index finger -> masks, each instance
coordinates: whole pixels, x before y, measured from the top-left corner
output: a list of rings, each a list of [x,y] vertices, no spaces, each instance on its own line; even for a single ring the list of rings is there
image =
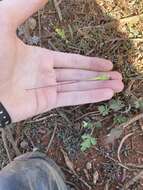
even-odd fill
[[[54,52],[53,56],[54,58],[54,67],[57,68],[66,68],[79,69],[83,69],[97,71],[109,71],[113,69],[113,65],[111,61],[104,59],[96,57],[92,57],[84,56],[76,54],[62,53]]]

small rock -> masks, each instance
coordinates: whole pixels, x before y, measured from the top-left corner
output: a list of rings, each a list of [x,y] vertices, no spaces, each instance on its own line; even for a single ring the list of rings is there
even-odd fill
[[[24,140],[20,143],[20,147],[24,149],[27,149],[28,147],[28,142]]]
[[[39,41],[40,43],[40,38],[37,36],[33,36],[29,38],[28,41],[30,45],[38,45]]]
[[[92,163],[91,162],[87,162],[86,167],[87,171],[88,170],[92,169]]]

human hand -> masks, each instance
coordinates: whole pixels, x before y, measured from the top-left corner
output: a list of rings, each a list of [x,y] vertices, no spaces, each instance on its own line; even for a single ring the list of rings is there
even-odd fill
[[[23,43],[16,35],[16,28],[22,23],[31,15],[46,3],[48,0],[28,0],[28,5],[26,0],[3,0],[0,4],[0,24],[1,28],[0,41],[0,100],[6,108],[14,122],[29,118],[35,115],[52,109],[57,107],[98,102],[111,99],[113,97],[114,93],[122,91],[123,88],[122,77],[120,73],[111,71],[113,66],[111,62],[107,60],[94,57],[87,57],[79,55],[56,52],[39,47],[29,46]],[[104,81],[84,81],[88,78],[99,76],[105,74],[110,77],[110,80]],[[69,81],[74,81],[79,80],[82,82],[72,83],[74,84],[54,85],[58,83]]]

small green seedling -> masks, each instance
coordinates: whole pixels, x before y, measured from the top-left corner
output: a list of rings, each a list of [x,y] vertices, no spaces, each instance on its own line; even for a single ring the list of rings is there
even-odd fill
[[[56,28],[55,30],[58,35],[63,39],[66,39],[66,37],[64,29]]]
[[[55,28],[56,33],[60,36],[60,38],[66,41],[67,44],[69,42],[66,37],[66,35],[64,29],[57,28],[56,30]]]
[[[108,115],[110,110],[108,106],[106,105],[100,105],[102,106],[98,106],[98,109],[101,115],[104,116]]]
[[[127,117],[120,115],[116,116],[118,115],[116,115],[113,120],[114,120],[114,124],[119,124],[119,125],[123,123],[127,122]]]
[[[97,144],[96,138],[93,137],[89,134],[85,134],[83,135],[82,136],[83,143],[82,141],[81,146],[81,151],[83,152],[87,150],[93,146]]]
[[[141,109],[142,111],[143,107],[143,99],[140,99],[134,102],[135,109],[136,108],[137,109]]]
[[[83,127],[87,129],[92,129],[93,128],[93,124],[90,122],[83,121]]]
[[[113,100],[115,99],[111,100],[109,104],[110,104],[109,107],[111,110],[115,111],[115,112],[120,110],[125,107],[125,104],[120,100]]]
[[[95,126],[98,130],[99,129],[103,127],[101,122],[99,120],[96,124],[95,122]]]

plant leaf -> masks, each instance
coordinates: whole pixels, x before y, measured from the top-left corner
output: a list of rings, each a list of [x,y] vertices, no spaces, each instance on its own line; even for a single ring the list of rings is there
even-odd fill
[[[89,139],[91,136],[89,134],[86,134],[82,135],[82,137],[83,141],[85,139]]]
[[[103,115],[101,116],[105,116],[109,114],[109,109],[107,105],[102,105],[98,107],[98,109],[100,113],[101,114]]]
[[[94,139],[92,136],[90,140],[92,145],[96,145],[97,143],[97,142],[95,138]]]
[[[120,115],[119,116],[115,116],[113,120],[114,120],[114,124],[119,124],[119,125],[123,123],[127,122],[127,117]]]
[[[102,124],[99,120],[99,122],[95,123],[95,127],[98,128],[102,128]]]
[[[56,28],[55,30],[58,35],[63,39],[66,39],[66,37],[64,29]]]
[[[81,144],[81,151],[84,151],[90,148],[91,146],[91,144],[90,139],[88,139],[84,140]]]
[[[83,127],[89,129],[93,128],[93,124],[90,122],[83,121]]]
[[[134,103],[136,109],[143,109],[143,99],[140,99],[136,101]]]
[[[91,146],[96,145],[97,142],[95,138],[93,136],[92,138],[90,134],[85,134],[83,135],[82,136],[83,142],[81,144],[81,151],[83,151],[83,152],[90,148]]]
[[[110,101],[110,107],[109,105],[110,109],[112,109],[114,111],[118,111],[122,109],[124,106],[125,108],[125,105],[122,101],[118,100],[114,100],[114,99]]]

